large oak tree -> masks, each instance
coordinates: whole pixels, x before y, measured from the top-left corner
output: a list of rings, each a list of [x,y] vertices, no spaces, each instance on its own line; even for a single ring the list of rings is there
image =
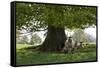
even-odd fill
[[[44,30],[48,30],[46,39],[45,40],[42,45],[41,45],[39,49],[43,51],[58,51],[62,50],[62,49],[64,45],[64,43],[66,39],[65,30],[64,32],[65,28],[73,29],[76,28],[82,28],[82,29],[92,25],[94,24],[95,26],[96,22],[96,9],[97,9],[94,5],[93,7],[87,6],[79,6],[63,5],[51,4],[47,4],[31,3],[16,3],[16,26],[17,30],[21,30],[23,29],[27,31],[27,32],[31,32]]]

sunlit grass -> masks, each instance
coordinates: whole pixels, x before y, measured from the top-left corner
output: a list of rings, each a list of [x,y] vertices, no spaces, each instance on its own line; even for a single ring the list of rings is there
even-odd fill
[[[32,45],[26,44],[17,44],[16,48],[17,50],[20,49],[30,47],[32,47]]]
[[[53,52],[41,52],[34,49],[33,49],[30,47],[34,47],[30,45],[19,45],[18,43],[17,48],[17,52],[16,50],[17,54],[16,60],[17,64],[17,65],[21,65],[32,64],[41,64],[56,63],[69,62],[73,62],[88,61],[92,61],[96,60],[96,46],[94,45],[90,46],[92,45],[88,46],[83,47],[85,48],[80,49],[72,54],[57,53]],[[30,48],[32,49],[28,49],[26,48]]]

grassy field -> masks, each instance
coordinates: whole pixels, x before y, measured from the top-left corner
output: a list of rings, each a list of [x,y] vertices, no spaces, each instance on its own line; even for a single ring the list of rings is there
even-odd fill
[[[96,60],[96,46],[95,45],[85,46],[84,48],[80,49],[76,52],[72,54],[57,53],[53,52],[41,52],[31,48],[34,47],[30,45],[18,44],[17,45],[16,50],[17,48],[16,53],[17,53],[16,57],[16,61],[17,65],[21,65],[32,64],[41,64],[56,63],[69,62],[73,62],[88,61],[92,61]]]

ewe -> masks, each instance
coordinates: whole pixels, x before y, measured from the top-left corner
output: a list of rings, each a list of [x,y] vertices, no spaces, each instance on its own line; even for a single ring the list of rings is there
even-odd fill
[[[82,47],[82,42],[78,42],[73,40],[72,37],[69,37],[65,42],[65,47],[64,45],[63,52],[66,53],[72,53],[76,50]]]
[[[71,37],[69,37],[65,42],[65,47],[64,45],[63,51],[66,53],[72,53],[74,49],[75,45],[75,41],[71,39],[73,38]]]

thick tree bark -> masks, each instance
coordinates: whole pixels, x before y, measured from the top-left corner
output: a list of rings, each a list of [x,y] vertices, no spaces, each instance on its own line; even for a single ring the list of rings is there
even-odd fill
[[[45,40],[39,49],[43,51],[61,51],[63,49],[66,38],[66,37],[65,33],[64,28],[60,28],[52,26],[48,26],[48,30],[46,39]]]

